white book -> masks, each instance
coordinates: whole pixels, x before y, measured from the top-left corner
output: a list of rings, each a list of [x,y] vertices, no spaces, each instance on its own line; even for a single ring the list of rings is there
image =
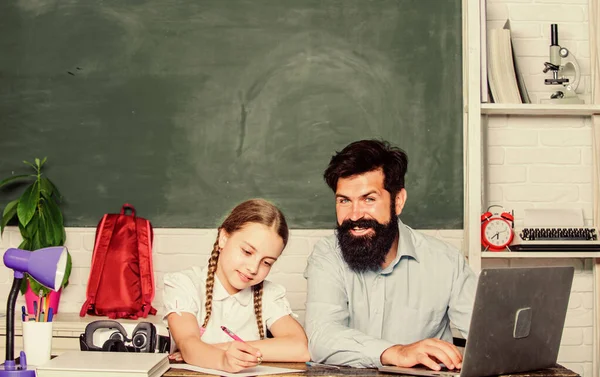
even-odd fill
[[[488,57],[487,61],[488,67],[488,73],[490,90],[495,103],[511,103],[515,104],[522,103],[514,67],[510,30],[506,29],[490,29],[488,36]]]
[[[523,71],[520,67],[519,61],[516,57],[515,52],[514,45],[512,42],[512,31],[511,34],[511,41],[513,64],[519,92],[522,103],[531,103],[525,83],[524,77],[523,75]],[[510,20],[507,20],[503,28],[504,29],[511,30],[510,25]]]
[[[487,55],[487,17],[486,0],[480,0],[480,76],[481,94],[481,102],[485,103],[489,102],[488,90]]]
[[[129,377],[158,377],[165,373],[170,367],[167,353],[142,353],[120,352],[76,351],[68,351],[37,367],[37,377],[67,377],[71,376],[92,377],[114,377],[118,376]]]

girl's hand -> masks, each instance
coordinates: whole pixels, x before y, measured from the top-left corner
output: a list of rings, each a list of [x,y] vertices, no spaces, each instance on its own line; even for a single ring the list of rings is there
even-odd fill
[[[238,372],[244,369],[256,366],[262,361],[262,355],[258,349],[251,346],[243,342],[235,341],[230,343],[229,344],[227,350],[223,353],[222,366],[222,370],[234,373]]]
[[[224,351],[226,351],[230,345],[232,343],[230,342],[225,342],[223,343],[219,343],[211,344],[212,346]]]
[[[179,361],[183,361],[183,358],[181,352],[177,351],[168,356],[170,360]]]

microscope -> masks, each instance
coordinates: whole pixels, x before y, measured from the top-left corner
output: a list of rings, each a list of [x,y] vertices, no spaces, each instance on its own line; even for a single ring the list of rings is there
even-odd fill
[[[550,99],[541,99],[541,103],[564,104],[582,104],[585,102],[576,96],[575,92],[580,82],[580,68],[577,62],[565,47],[561,47],[558,43],[558,28],[557,24],[551,24],[551,44],[549,50],[549,62],[544,63],[545,67],[543,70],[544,74],[551,70],[552,78],[545,79],[545,85],[557,85],[562,87],[550,96]],[[569,75],[574,76],[571,82]]]

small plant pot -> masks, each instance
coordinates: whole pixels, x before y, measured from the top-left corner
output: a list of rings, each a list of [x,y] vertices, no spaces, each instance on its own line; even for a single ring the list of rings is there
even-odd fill
[[[25,296],[27,312],[30,314],[34,314],[34,310],[33,303],[37,302],[38,309],[40,304],[39,302],[39,295],[33,292],[28,283],[27,290],[24,296]],[[61,288],[57,291],[51,291],[46,298],[50,300],[49,307],[53,309],[53,315],[58,314],[58,309],[61,291]]]

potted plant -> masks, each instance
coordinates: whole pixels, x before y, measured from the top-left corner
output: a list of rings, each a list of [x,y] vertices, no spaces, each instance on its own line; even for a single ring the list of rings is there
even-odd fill
[[[18,181],[32,181],[25,188],[20,197],[8,203],[3,210],[0,225],[0,236],[10,221],[16,218],[23,241],[19,244],[20,249],[33,251],[41,248],[53,246],[63,246],[66,238],[62,212],[59,207],[60,194],[56,187],[41,171],[46,162],[46,158],[42,159],[35,158],[35,164],[24,160],[36,173],[11,176],[0,181],[0,188]],[[39,294],[46,297],[56,314],[58,310],[58,299],[60,292],[54,292],[44,287],[28,274],[21,286],[21,292],[25,294],[29,313],[33,311],[33,302]],[[61,285],[61,289],[67,286],[72,266],[71,257],[68,253],[67,263],[64,278]]]

